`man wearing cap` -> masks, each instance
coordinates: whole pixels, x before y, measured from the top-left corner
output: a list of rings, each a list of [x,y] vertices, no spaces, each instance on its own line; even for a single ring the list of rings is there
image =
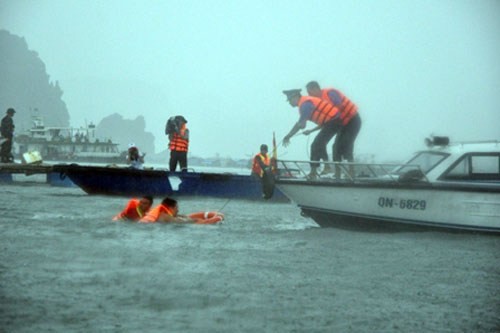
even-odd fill
[[[343,127],[341,128],[336,136],[333,148],[333,162],[340,162],[344,159],[351,163],[354,162],[353,154],[354,146],[354,142],[361,128],[361,119],[359,115],[357,106],[349,99],[337,89],[331,88],[321,89],[317,81],[311,81],[306,86],[309,95],[323,99],[338,107],[340,112],[340,118],[342,121]],[[340,168],[336,164],[335,173],[338,179],[340,176]],[[352,177],[354,174],[354,169],[353,165],[349,165],[349,171]]]
[[[8,108],[6,112],[6,116],[2,118],[1,122],[0,131],[1,135],[4,140],[1,145],[0,151],[1,161],[3,163],[10,163],[14,161],[13,156],[11,152],[12,147],[14,130],[15,126],[14,127],[13,117],[16,111],[12,108]]]
[[[327,162],[328,157],[326,147],[328,143],[339,130],[342,126],[339,109],[330,103],[319,98],[310,96],[301,96],[301,89],[284,90],[283,92],[287,97],[290,106],[299,106],[299,119],[289,132],[283,139],[283,146],[288,146],[290,142],[290,138],[294,136],[298,131],[306,127],[307,121],[311,121],[317,124],[321,129],[313,141],[311,148],[311,153],[310,160],[314,162],[319,162],[320,158]],[[311,170],[309,176],[311,178],[316,178],[317,174],[317,169],[320,163],[311,163]]]
[[[187,163],[187,157],[189,142],[189,131],[187,127],[186,128],[187,121],[184,117],[179,115],[175,117],[178,126],[174,133],[169,134],[169,141],[170,139],[169,147],[170,151],[169,170],[174,173],[178,164],[180,165],[181,171],[187,171],[188,164]]]

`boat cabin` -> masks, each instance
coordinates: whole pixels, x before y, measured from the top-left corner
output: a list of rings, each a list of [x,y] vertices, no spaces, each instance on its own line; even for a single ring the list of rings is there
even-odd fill
[[[500,140],[451,143],[447,137],[434,137],[426,140],[427,148],[414,154],[407,162],[399,164],[353,163],[339,163],[329,162],[332,170],[336,165],[341,171],[340,177],[330,174],[320,174],[312,180],[310,176],[309,181],[340,181],[344,182],[355,181],[401,181],[406,182],[410,181],[443,182],[471,182],[498,183],[500,179]],[[285,161],[279,160],[280,172],[278,178],[308,178],[310,161]],[[354,175],[350,174],[349,169],[354,169]]]

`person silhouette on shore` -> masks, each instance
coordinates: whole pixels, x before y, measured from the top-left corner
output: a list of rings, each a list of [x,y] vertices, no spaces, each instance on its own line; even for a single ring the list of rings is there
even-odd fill
[[[14,124],[13,117],[16,112],[13,108],[8,108],[6,112],[6,116],[3,117],[1,121],[0,130],[2,141],[0,151],[1,163],[12,163],[14,160],[11,150],[12,150],[13,139],[15,126]]]

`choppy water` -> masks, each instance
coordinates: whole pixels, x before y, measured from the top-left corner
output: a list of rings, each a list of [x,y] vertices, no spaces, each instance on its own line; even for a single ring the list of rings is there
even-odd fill
[[[203,198],[186,198],[179,201],[183,213],[224,208],[227,220],[221,225],[143,225],[111,222],[109,218],[123,208],[126,198],[87,195],[77,188],[58,188],[41,185],[0,185],[0,332],[353,332],[499,332],[500,325],[500,240],[498,236],[436,232],[372,233],[319,228],[311,221],[302,217],[295,205]]]

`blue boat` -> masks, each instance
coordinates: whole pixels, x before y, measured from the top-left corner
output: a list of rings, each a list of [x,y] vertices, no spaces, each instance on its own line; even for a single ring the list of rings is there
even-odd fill
[[[154,169],[148,169],[140,170],[120,167],[92,166],[73,164],[60,164],[53,166],[53,171],[58,172],[61,179],[69,178],[75,184],[88,194],[112,195],[121,196],[138,196],[147,194],[154,196],[200,196],[256,200],[263,200],[261,181],[250,175],[240,175],[228,173],[182,172],[170,172],[166,170]],[[281,191],[276,188],[272,197],[268,201],[279,202],[289,202],[289,200]]]
[[[168,172],[160,170],[139,170],[128,168],[118,167],[92,166],[73,164],[61,164],[53,166],[53,171],[58,172],[61,179],[69,178],[73,183],[89,194],[113,195],[122,196],[135,196],[148,194],[153,195],[171,195],[173,191],[168,176]]]
[[[47,183],[51,186],[58,187],[75,187],[76,185],[67,177],[61,177],[60,173],[58,172],[48,172],[46,176]]]

